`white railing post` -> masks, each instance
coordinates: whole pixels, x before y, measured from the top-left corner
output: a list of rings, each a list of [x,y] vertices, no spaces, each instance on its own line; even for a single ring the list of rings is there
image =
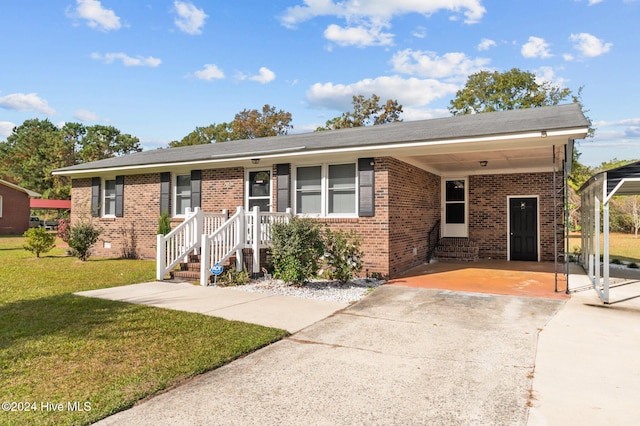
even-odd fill
[[[195,252],[197,255],[200,251],[202,243],[202,235],[204,232],[204,216],[203,212],[200,207],[196,207],[195,210],[196,219],[196,223],[193,232],[193,237],[195,244]]]
[[[164,265],[166,261],[166,248],[163,236],[162,234],[157,234],[156,243],[157,254],[156,265],[156,279],[160,281],[164,279],[164,270],[165,266]]]
[[[260,272],[260,250],[262,235],[262,220],[259,206],[254,206],[252,213],[254,218],[253,227],[253,242],[252,240],[253,259],[252,272],[254,276]]]
[[[206,235],[202,235],[202,241],[205,241],[206,243],[202,245],[201,249],[200,272],[200,284],[203,286],[208,286],[209,282],[210,274],[209,267],[208,267],[211,263],[210,259],[211,255],[210,246],[207,239],[206,240]]]
[[[237,231],[236,238],[237,243],[238,241],[238,246],[236,250],[236,271],[242,271],[243,265],[243,249],[246,243],[246,221],[243,214],[242,215],[243,209],[242,205],[237,207],[237,212],[240,213],[238,223],[236,230]]]

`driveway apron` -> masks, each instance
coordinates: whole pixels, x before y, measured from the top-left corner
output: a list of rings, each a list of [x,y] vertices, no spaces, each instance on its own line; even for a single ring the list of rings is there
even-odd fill
[[[329,424],[334,425],[495,424],[526,425],[538,333],[565,302],[560,300],[517,297],[392,286],[382,286],[360,302],[287,338],[129,409],[101,421],[99,425],[195,425],[199,424],[236,425]]]

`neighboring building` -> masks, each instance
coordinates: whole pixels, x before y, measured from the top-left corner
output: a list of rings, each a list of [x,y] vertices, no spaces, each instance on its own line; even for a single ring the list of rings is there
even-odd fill
[[[187,208],[201,207],[205,212],[235,211],[237,206],[282,212],[291,207],[294,214],[310,216],[334,229],[356,229],[363,238],[364,268],[370,273],[394,276],[426,261],[429,252],[428,235],[433,228],[444,238],[454,237],[475,244],[479,258],[517,260],[552,261],[563,247],[563,190],[571,164],[573,140],[585,137],[590,124],[577,104],[478,114],[366,127],[149,151],[58,169],[53,173],[72,177],[72,222],[93,216],[95,223],[103,229],[102,239],[95,251],[96,255],[119,256],[132,231],[136,237],[135,246],[142,257],[154,258],[158,220],[162,209],[170,212],[174,225],[183,220]]]
[[[30,199],[42,196],[34,191],[28,190],[19,186],[0,179],[0,235],[18,234],[21,235],[29,228],[30,216]]]

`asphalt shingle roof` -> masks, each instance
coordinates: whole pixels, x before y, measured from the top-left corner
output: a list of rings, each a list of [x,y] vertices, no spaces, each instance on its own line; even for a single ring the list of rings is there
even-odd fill
[[[585,117],[579,104],[562,105],[489,113],[485,113],[374,126],[273,137],[146,151],[58,169],[54,172],[71,172],[96,169],[198,161],[210,159],[230,159],[242,157],[281,153],[307,151],[319,151],[339,148],[344,149],[381,145],[389,145],[416,142],[444,141],[454,139],[524,133],[533,131],[571,129],[588,127],[590,123]]]

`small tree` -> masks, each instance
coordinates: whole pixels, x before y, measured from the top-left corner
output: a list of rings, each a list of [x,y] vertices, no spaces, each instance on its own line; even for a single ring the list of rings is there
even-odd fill
[[[97,241],[102,231],[103,230],[96,228],[91,222],[81,221],[76,225],[69,226],[69,238],[68,243],[74,255],[82,261],[86,261],[90,255],[90,249]]]
[[[26,239],[24,246],[23,246],[25,250],[35,253],[39,259],[41,253],[48,253],[55,245],[55,235],[47,232],[45,228],[29,228],[23,235]]]
[[[272,228],[272,262],[274,269],[274,277],[299,286],[316,275],[319,268],[319,260],[324,250],[324,246],[319,225],[313,219],[292,217],[289,223],[275,223]]]
[[[161,235],[166,235],[171,232],[171,228],[169,215],[167,211],[163,211],[159,219],[158,224],[158,229],[157,233]]]
[[[327,265],[330,278],[336,279],[341,283],[345,283],[351,279],[362,270],[362,263],[361,258],[363,254],[360,248],[361,240],[356,231],[352,229],[348,233],[341,230],[334,232],[327,228],[325,232],[325,252],[323,258]]]

